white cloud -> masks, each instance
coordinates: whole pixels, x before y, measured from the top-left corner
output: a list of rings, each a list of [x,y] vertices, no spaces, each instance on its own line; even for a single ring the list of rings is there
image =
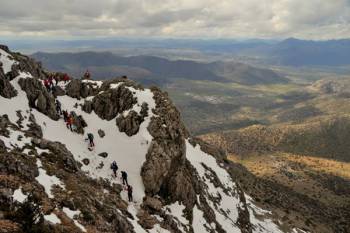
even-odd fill
[[[92,37],[97,36],[132,36],[181,37],[284,37],[295,36],[307,38],[319,38],[350,37],[350,0],[344,0],[101,0],[97,1],[91,0],[57,0],[53,1],[41,0],[0,0],[0,36],[22,36],[26,35],[41,36],[59,36],[63,37],[76,36]]]

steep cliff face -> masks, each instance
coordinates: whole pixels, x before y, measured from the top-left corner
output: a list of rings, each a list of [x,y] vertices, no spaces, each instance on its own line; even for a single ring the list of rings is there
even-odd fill
[[[231,232],[300,232],[289,226],[274,222],[271,213],[256,206],[251,198],[247,196],[227,170],[232,168],[232,164],[224,159],[222,152],[197,140],[192,139],[183,124],[179,113],[167,95],[157,88],[146,89],[129,80],[123,78],[106,81],[74,80],[68,83],[59,82],[57,87],[65,93],[58,96],[48,92],[43,83],[46,73],[41,66],[23,55],[12,53],[3,45],[0,50],[0,146],[0,225],[9,232],[34,232],[36,228],[44,232]],[[114,177],[109,165],[114,161],[118,162],[119,170],[128,172],[128,182],[133,188],[133,202],[128,202],[127,193],[119,175]],[[62,109],[72,113],[76,127],[76,133],[68,130],[61,116],[55,111],[55,95],[62,105]],[[95,147],[90,150],[84,136],[89,132],[95,135]],[[22,215],[29,211],[32,215]]]

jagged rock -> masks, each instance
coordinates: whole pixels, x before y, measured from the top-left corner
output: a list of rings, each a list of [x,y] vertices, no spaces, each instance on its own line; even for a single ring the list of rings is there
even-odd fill
[[[63,96],[65,95],[65,91],[59,86],[54,86],[53,89],[53,94],[55,97],[59,96]]]
[[[85,98],[89,96],[96,95],[99,93],[99,88],[97,88],[93,85],[90,83],[86,82],[82,82],[82,81],[77,79],[73,79],[67,86],[66,88],[66,92],[68,96],[79,99],[81,98]]]
[[[103,153],[99,153],[98,156],[105,158],[109,157],[108,156],[108,153],[106,152],[101,152]]]
[[[11,98],[17,96],[17,92],[14,88],[10,82],[5,76],[2,71],[1,69],[0,72],[0,95],[5,98]]]
[[[194,175],[196,173],[188,161],[187,160],[186,164],[179,169],[172,175],[167,183],[162,186],[164,186],[163,190],[167,193],[162,194],[162,197],[168,195],[172,201],[180,200],[188,209],[192,209],[195,204],[197,200],[197,193],[199,193],[200,185],[198,181]]]
[[[133,231],[133,226],[124,218],[119,215],[120,214],[115,214],[113,217],[112,223],[114,227],[114,232],[123,233],[135,233],[134,229]]]
[[[179,145],[171,142],[161,141],[152,141],[152,142],[146,155],[146,160],[142,167],[141,173],[145,187],[145,191],[151,195],[157,194],[160,190],[162,186],[173,173],[174,172],[172,169],[180,167],[185,161],[185,143]]]
[[[18,76],[19,72],[21,72],[21,71],[30,73],[33,77],[40,79],[44,79],[47,77],[42,67],[42,64],[29,57],[22,54],[16,53],[11,53],[15,60],[19,61],[18,62],[12,66],[12,70],[13,71],[6,75],[10,75],[10,79],[12,79]]]
[[[99,129],[98,132],[99,135],[102,139],[105,135],[105,132],[103,130]]]
[[[163,206],[162,202],[158,199],[153,197],[147,196],[146,196],[143,201],[143,207],[149,209],[149,210],[159,212],[163,207]]]
[[[22,90],[26,92],[30,107],[35,108],[39,111],[48,116],[52,119],[54,120],[58,120],[59,118],[58,114],[57,114],[55,105],[55,101],[52,95],[48,93],[46,89],[39,80],[31,78],[21,78],[19,81],[19,85],[21,86]]]
[[[35,163],[33,160],[27,157],[21,157],[21,159],[16,158],[16,157],[21,155],[9,153],[1,153],[0,156],[0,173],[3,174],[11,174],[22,177],[24,179],[29,181],[35,179],[35,177],[39,175],[39,173]]]
[[[88,101],[86,99],[82,107],[82,110],[86,112],[87,113],[91,113],[93,110],[93,106],[91,101]]]
[[[170,187],[166,185],[170,178],[179,171],[182,171],[182,167],[185,166],[186,156],[186,152],[185,139],[188,134],[180,119],[180,115],[176,108],[171,103],[167,96],[158,89],[152,89],[156,104],[156,108],[154,112],[158,117],[152,117],[151,121],[148,127],[148,130],[153,137],[153,139],[146,155],[146,160],[141,169],[141,174],[145,188],[146,193],[150,195],[160,194],[161,195],[172,195],[169,189]],[[162,127],[165,123],[166,127]]]
[[[141,209],[137,214],[137,216],[139,219],[139,223],[146,229],[152,229],[157,222],[156,218],[152,216],[147,212]]]
[[[125,132],[128,136],[132,136],[138,133],[140,126],[144,119],[134,111],[130,111],[126,117],[125,117],[122,115],[116,118],[116,123],[118,127],[120,132]]]
[[[35,116],[32,114],[30,114],[29,119],[30,124],[28,125],[29,129],[27,132],[34,136],[38,138],[42,138],[43,136],[43,135],[42,131],[41,126],[39,126],[36,122]]]
[[[133,95],[131,91],[123,86],[119,86],[118,88],[114,89],[110,89],[99,94],[94,97],[92,101],[93,109],[98,116],[103,119],[107,120],[111,120],[116,117],[118,113],[122,113],[123,111],[131,109],[137,102],[136,98]]]
[[[52,142],[44,139],[40,139],[34,138],[33,140],[32,138],[32,143],[37,146],[41,149],[49,149],[52,153],[48,154],[49,158],[53,160],[58,163],[61,163],[62,167],[64,167],[66,171],[67,170],[73,172],[78,171],[79,169],[78,163],[74,160],[74,158],[72,154],[65,146],[65,145],[59,142]]]
[[[81,96],[80,91],[81,87],[81,83],[80,80],[73,79],[68,85],[67,84],[66,91],[67,95],[73,98],[78,98],[79,100]]]

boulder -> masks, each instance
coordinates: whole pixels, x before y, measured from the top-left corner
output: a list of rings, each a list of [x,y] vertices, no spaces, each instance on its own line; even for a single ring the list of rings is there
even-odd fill
[[[98,156],[105,158],[109,157],[108,156],[108,153],[106,152],[101,152],[103,153],[99,153]]]
[[[160,212],[162,210],[163,206],[162,202],[158,199],[154,197],[146,196],[143,201],[143,204],[142,204],[144,208],[149,209],[151,211]]]
[[[99,129],[98,132],[99,135],[102,139],[105,135],[105,132],[103,130]]]

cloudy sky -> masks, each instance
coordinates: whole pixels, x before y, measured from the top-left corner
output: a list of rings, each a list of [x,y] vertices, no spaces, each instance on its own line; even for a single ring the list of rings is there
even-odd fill
[[[181,37],[202,38],[279,38],[292,37],[315,39],[350,38],[350,0],[0,0],[0,37],[37,37],[70,38],[121,37],[125,36],[138,37],[158,37],[177,38]]]

